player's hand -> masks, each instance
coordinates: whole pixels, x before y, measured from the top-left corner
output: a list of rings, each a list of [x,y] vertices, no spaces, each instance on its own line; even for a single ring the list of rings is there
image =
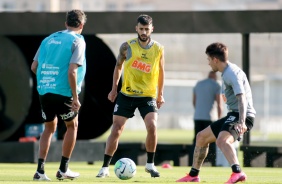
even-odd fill
[[[114,102],[117,96],[117,92],[112,90],[108,95],[108,99],[112,102]]]
[[[81,106],[80,101],[77,99],[79,98],[75,99],[74,99],[72,103],[72,111],[77,112],[78,112]]]
[[[234,126],[235,130],[240,134],[238,135],[243,135],[247,130],[247,125],[246,127],[245,123],[238,123]]]
[[[157,108],[160,109],[161,107],[165,102],[164,97],[162,96],[158,96],[156,103],[157,103]]]

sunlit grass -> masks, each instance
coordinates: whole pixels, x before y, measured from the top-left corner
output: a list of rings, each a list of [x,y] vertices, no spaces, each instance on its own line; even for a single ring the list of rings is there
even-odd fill
[[[70,162],[69,166],[73,170],[81,173],[79,178],[73,181],[68,180],[60,181],[56,180],[55,174],[60,164],[56,162],[49,163],[47,162],[45,166],[45,170],[48,177],[52,179],[51,183],[73,182],[77,184],[85,184],[102,183],[106,184],[119,183],[146,183],[150,184],[157,183],[175,183],[175,179],[176,180],[186,175],[184,174],[190,171],[190,167],[178,167],[174,166],[170,169],[164,169],[159,166],[157,168],[161,174],[161,178],[151,178],[149,174],[144,171],[144,166],[137,166],[137,173],[133,179],[127,180],[121,180],[116,177],[113,171],[113,165],[110,166],[110,177],[101,179],[95,177],[99,170],[101,166],[102,162],[96,162],[93,166],[83,162]],[[18,164],[8,164],[0,163],[0,183],[11,184],[21,183],[28,184],[35,183],[32,179],[37,166],[36,164]],[[275,184],[281,183],[282,179],[281,170],[280,168],[252,168],[243,168],[244,172],[248,175],[248,180],[244,183]],[[228,167],[210,167],[206,166],[201,169],[200,175],[202,183],[209,183],[213,184],[224,183],[229,177],[231,173],[231,169]]]

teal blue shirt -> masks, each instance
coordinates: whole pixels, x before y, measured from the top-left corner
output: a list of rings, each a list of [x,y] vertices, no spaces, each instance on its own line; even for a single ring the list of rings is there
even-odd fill
[[[38,61],[37,75],[37,89],[40,95],[43,95],[47,93],[52,93],[70,97],[72,96],[71,88],[70,87],[68,77],[68,71],[70,63],[74,63],[78,65],[77,78],[77,93],[79,94],[81,90],[81,86],[86,72],[86,65],[85,50],[86,46],[85,41],[83,36],[75,33],[71,31],[66,30],[54,33],[47,37],[42,41],[40,46],[34,58],[34,60]]]

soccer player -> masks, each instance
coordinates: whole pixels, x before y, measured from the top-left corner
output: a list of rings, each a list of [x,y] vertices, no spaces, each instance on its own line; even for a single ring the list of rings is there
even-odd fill
[[[235,183],[246,180],[247,176],[241,169],[235,149],[232,144],[236,140],[240,141],[240,137],[246,132],[252,129],[256,112],[253,106],[252,93],[248,80],[244,72],[239,67],[228,60],[228,48],[222,43],[212,43],[207,47],[205,52],[210,66],[214,72],[218,71],[222,73],[223,87],[226,103],[229,111],[225,117],[216,121],[206,128],[197,134],[196,141],[196,146],[194,150],[193,163],[191,170],[186,176],[176,181],[179,182],[200,182],[199,173],[204,160],[207,156],[209,144],[215,142],[225,156],[230,165],[231,165],[232,173],[229,179],[226,183]]]
[[[78,112],[81,106],[78,95],[80,93],[82,82],[84,78],[86,70],[86,61],[85,54],[86,44],[84,38],[81,33],[86,22],[86,16],[84,12],[80,10],[72,10],[67,12],[65,26],[66,26],[66,30],[56,32],[50,35],[43,40],[34,58],[31,69],[36,75],[37,81],[37,88],[39,95],[42,111],[42,116],[44,120],[44,130],[40,138],[39,149],[39,154],[37,171],[34,175],[33,180],[41,180],[50,181],[44,170],[44,166],[49,149],[50,148],[51,138],[57,127],[58,118],[62,119],[65,123],[67,129],[63,141],[61,162],[58,170],[56,176],[58,180],[69,179],[73,179],[79,177],[79,173],[73,172],[67,167],[76,142],[78,122]]]
[[[154,159],[157,142],[157,122],[158,116],[157,111],[164,103],[163,91],[164,87],[164,50],[163,46],[151,38],[151,34],[154,28],[152,18],[148,15],[142,14],[137,19],[137,24],[135,28],[138,36],[121,44],[113,76],[113,80],[112,89],[108,95],[108,99],[112,102],[116,102],[113,114],[113,123],[111,133],[107,139],[104,157],[104,161],[101,169],[96,177],[103,178],[109,176],[109,164],[118,146],[119,139],[128,118],[132,118],[137,107],[144,121],[147,131],[146,143],[147,161],[145,168],[146,172],[150,173],[151,177],[159,177],[160,175],[154,164]],[[122,72],[122,68],[124,72],[121,91],[117,92],[118,85]]]

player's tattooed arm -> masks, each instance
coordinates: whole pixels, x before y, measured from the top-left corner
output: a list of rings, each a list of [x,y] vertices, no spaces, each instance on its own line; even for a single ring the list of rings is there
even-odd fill
[[[245,123],[247,111],[247,102],[246,98],[244,94],[240,94],[236,95],[236,97],[238,101],[239,117],[239,123],[234,126],[235,130],[237,130],[240,135],[244,134],[247,130],[246,124]]]
[[[127,50],[129,46],[127,42],[124,42],[120,47],[118,57],[117,59],[116,66],[121,66],[125,60],[126,58],[126,56]]]
[[[236,96],[238,101],[239,117],[239,123],[243,124],[244,123],[245,123],[246,116],[247,110],[247,102],[246,98],[244,94],[239,94]]]

